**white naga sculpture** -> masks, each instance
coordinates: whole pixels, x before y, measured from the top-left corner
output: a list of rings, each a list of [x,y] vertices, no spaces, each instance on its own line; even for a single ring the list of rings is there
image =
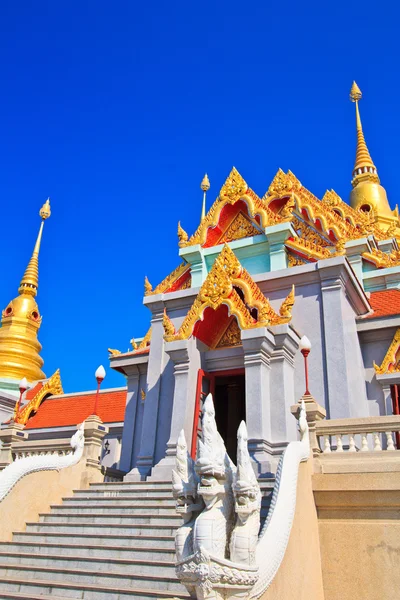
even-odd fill
[[[37,454],[17,459],[0,472],[0,502],[4,499],[20,479],[29,474],[38,471],[57,470],[77,464],[82,457],[84,446],[84,427],[82,423],[76,432],[72,437],[70,443],[73,451],[65,455],[61,455],[53,453],[41,454]]]
[[[178,530],[176,536],[176,574],[193,598],[200,600],[226,600],[232,598],[248,599],[260,597],[270,585],[282,562],[288,542],[295,512],[299,463],[308,459],[310,450],[305,407],[301,405],[299,424],[301,440],[289,444],[279,463],[270,509],[265,523],[260,533],[261,491],[252,467],[251,459],[248,451],[246,426],[243,421],[238,430],[237,469],[226,452],[224,443],[217,430],[212,396],[208,395],[204,404],[202,420],[202,438],[199,442],[197,459],[194,463],[188,453],[183,431],[179,436],[177,452],[177,470],[173,472],[173,488],[177,512],[184,516],[184,523]]]

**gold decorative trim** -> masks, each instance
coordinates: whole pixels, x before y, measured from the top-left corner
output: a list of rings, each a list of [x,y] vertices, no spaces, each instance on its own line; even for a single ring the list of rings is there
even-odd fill
[[[268,300],[262,293],[247,271],[243,268],[233,252],[226,244],[218,257],[217,257],[192,306],[188,312],[179,329],[176,333],[170,333],[166,331],[164,338],[166,342],[175,340],[186,339],[191,336],[196,322],[201,319],[206,308],[216,309],[223,304],[227,305],[230,315],[236,316],[240,329],[249,329],[257,327],[275,325],[289,322],[291,318],[291,310],[294,300],[294,290],[293,288],[281,307],[283,314],[278,315],[272,308]],[[257,319],[253,318],[248,307],[257,308],[258,314]],[[235,286],[243,292],[244,303],[236,290]]]
[[[366,252],[362,253],[362,258],[368,261],[373,263],[377,268],[388,268],[398,266],[400,265],[400,251],[395,251],[390,254],[386,254],[385,252],[372,247],[371,252]]]
[[[144,285],[144,290],[145,288],[144,295],[146,296],[152,293],[152,285],[149,281],[147,277],[148,276],[145,276]]]
[[[162,322],[164,330],[166,336],[173,336],[175,333],[175,328],[172,322],[168,316],[166,310],[167,309],[164,309],[163,320]]]
[[[144,349],[149,345],[150,345],[152,333],[152,328],[151,326],[140,343],[137,347],[138,352],[139,351]]]
[[[300,237],[295,238],[286,240],[285,245],[286,247],[298,252],[299,252],[309,258],[317,260],[332,257],[331,251],[326,247],[320,246]]]
[[[398,328],[391,343],[385,356],[380,366],[378,366],[373,360],[373,365],[375,370],[377,374],[383,374],[393,372],[400,372],[400,359],[396,361],[396,355],[400,348],[400,328]]]
[[[291,268],[296,266],[300,266],[306,264],[308,264],[307,261],[294,254],[291,252],[287,252],[288,260],[288,267]]]
[[[116,349],[114,349],[108,348],[108,351],[111,356],[116,356],[121,354],[121,351],[120,351]]]
[[[26,425],[32,413],[37,411],[45,397],[49,395],[58,395],[63,394],[62,385],[59,368],[57,370],[43,385],[43,386],[36,394],[20,411],[15,417],[15,422],[21,424]]]
[[[161,283],[159,283],[156,287],[145,294],[146,295],[153,295],[166,292],[190,267],[189,263],[184,262],[177,266]]]

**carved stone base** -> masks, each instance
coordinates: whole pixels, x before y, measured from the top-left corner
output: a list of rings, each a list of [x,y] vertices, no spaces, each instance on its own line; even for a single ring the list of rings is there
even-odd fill
[[[201,548],[198,552],[184,560],[176,563],[176,573],[178,578],[185,585],[192,597],[197,597],[198,600],[227,600],[231,598],[247,598],[251,589],[257,581],[259,576],[258,567],[252,567],[234,563],[228,560],[219,558],[209,555],[205,549]]]

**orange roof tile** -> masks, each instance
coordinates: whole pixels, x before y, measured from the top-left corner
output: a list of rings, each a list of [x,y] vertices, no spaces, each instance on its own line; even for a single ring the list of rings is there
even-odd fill
[[[28,401],[32,400],[35,396],[43,387],[44,383],[43,381],[39,381],[36,385],[29,389],[27,391],[25,395],[25,399]]]
[[[366,318],[376,318],[390,316],[400,314],[400,290],[394,289],[385,290],[372,292],[369,301],[374,312]]]
[[[42,402],[36,414],[31,417],[26,425],[26,429],[56,427],[77,425],[84,421],[89,415],[93,413],[96,392],[88,392],[87,394],[71,395],[65,395],[57,397],[49,397]],[[98,415],[104,423],[121,422],[124,420],[126,397],[126,389],[110,391],[106,390],[100,392],[98,406]]]

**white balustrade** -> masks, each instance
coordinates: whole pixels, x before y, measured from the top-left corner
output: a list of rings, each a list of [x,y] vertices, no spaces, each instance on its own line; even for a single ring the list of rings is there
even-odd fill
[[[394,433],[400,432],[400,415],[390,415],[390,416],[343,419],[324,420],[316,423],[316,433],[321,450],[323,454],[335,453],[378,452],[386,451],[390,452],[400,450],[400,448],[396,448]]]

